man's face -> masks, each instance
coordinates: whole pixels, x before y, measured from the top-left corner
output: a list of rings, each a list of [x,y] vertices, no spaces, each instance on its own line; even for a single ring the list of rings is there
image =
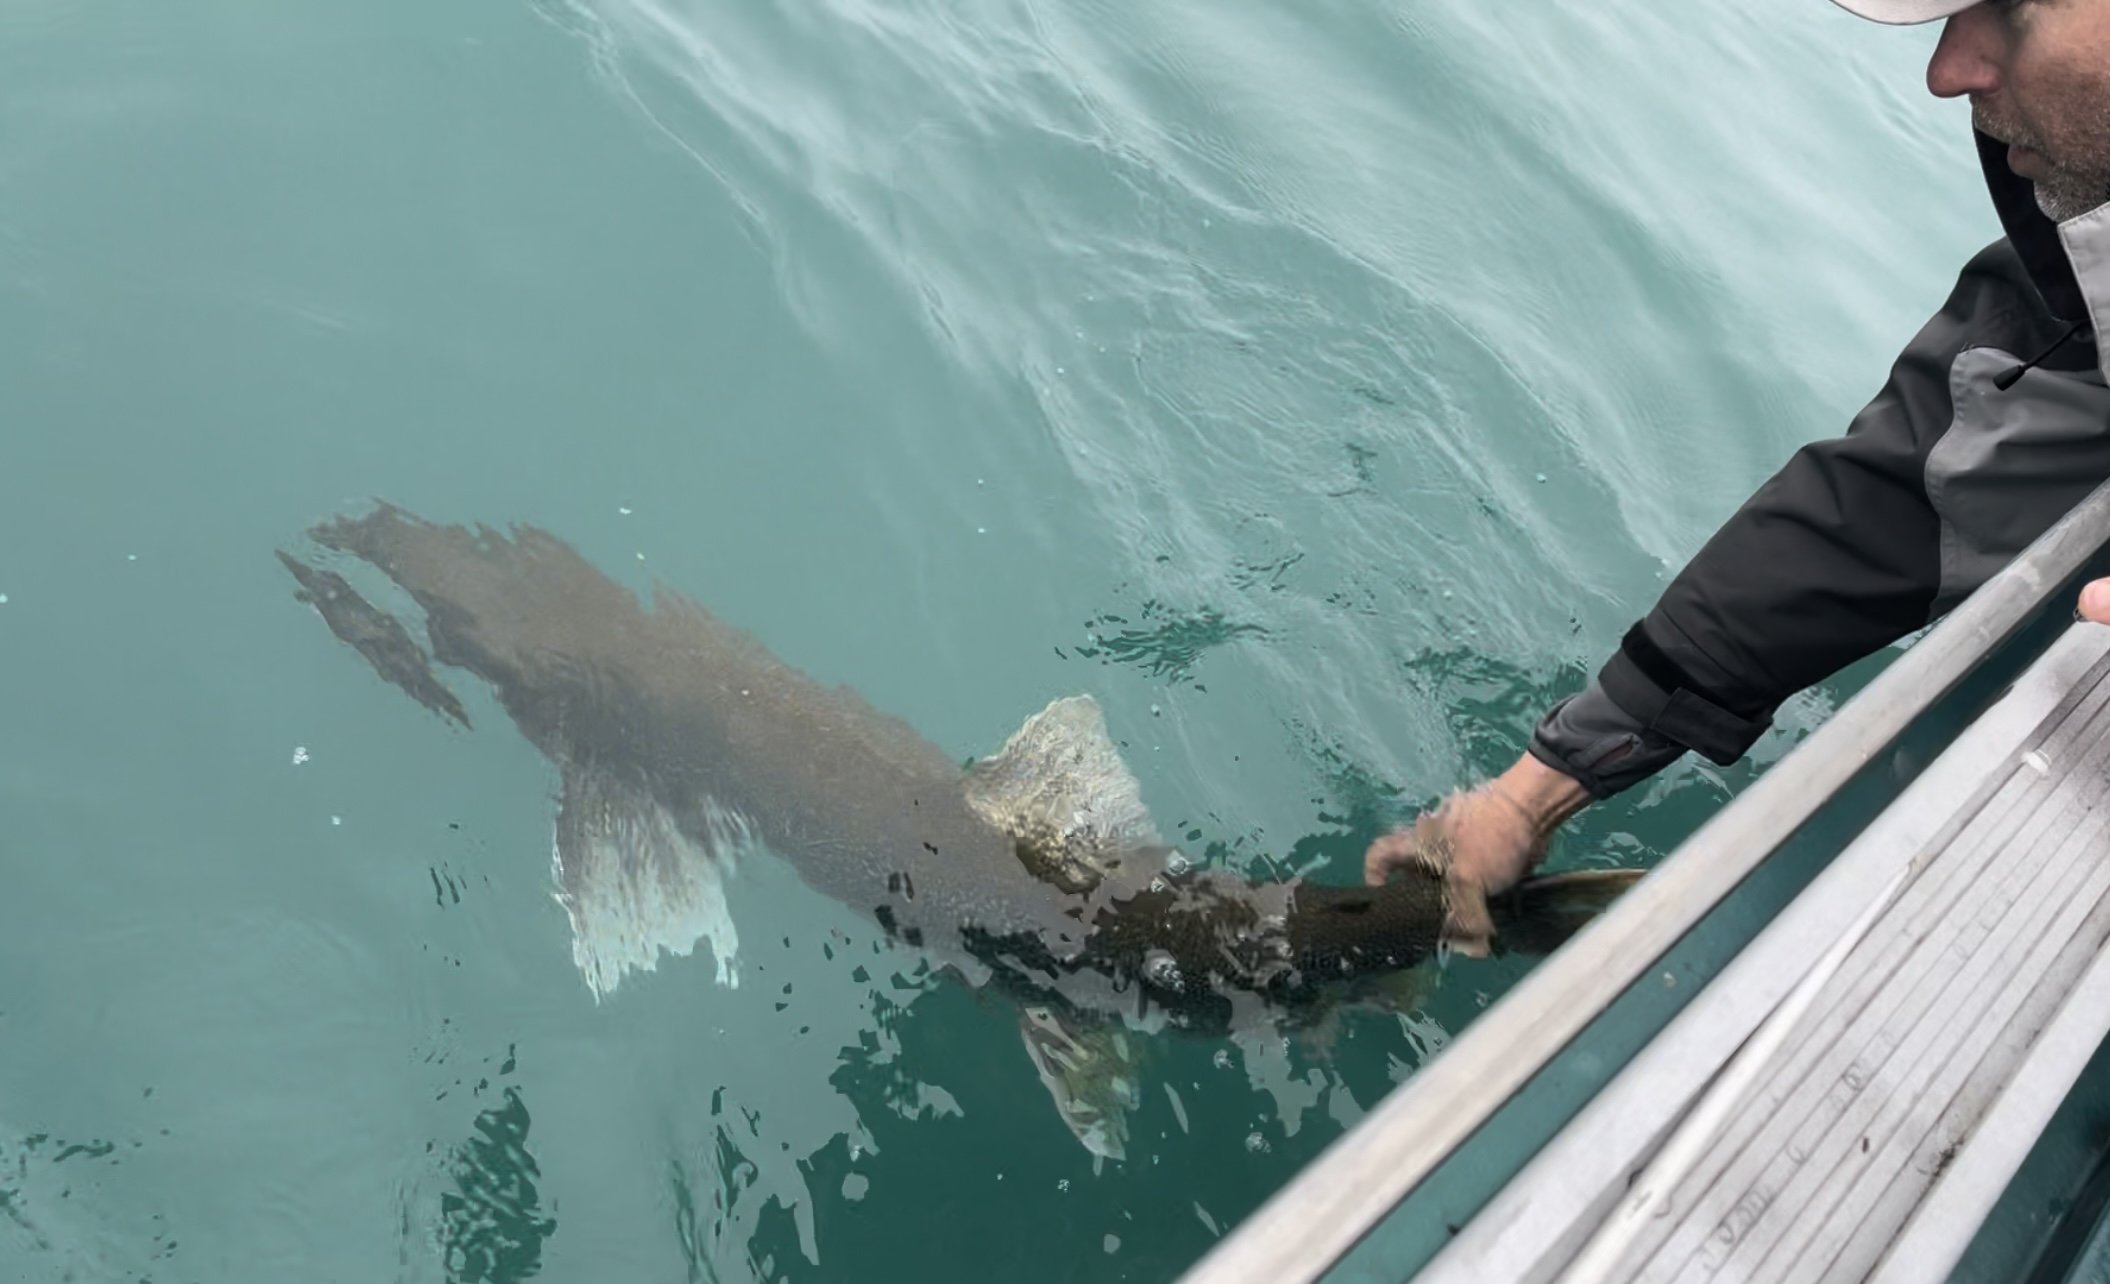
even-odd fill
[[[2034,183],[2038,204],[2052,219],[2064,221],[2110,201],[2110,0],[1987,0],[1949,18],[1927,72],[1929,88],[1940,97],[1970,96],[1976,128],[2009,145],[2009,166]]]

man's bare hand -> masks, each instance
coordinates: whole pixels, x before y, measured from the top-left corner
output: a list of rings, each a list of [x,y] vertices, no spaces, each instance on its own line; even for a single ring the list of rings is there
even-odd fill
[[[1587,804],[1590,796],[1577,781],[1527,755],[1500,777],[1474,789],[1456,793],[1411,825],[1378,838],[1365,853],[1365,883],[1379,886],[1397,872],[1415,865],[1443,872],[1449,901],[1442,937],[1454,951],[1478,958],[1488,954],[1494,932],[1487,899],[1521,881],[1545,856],[1547,845],[1559,824]]]

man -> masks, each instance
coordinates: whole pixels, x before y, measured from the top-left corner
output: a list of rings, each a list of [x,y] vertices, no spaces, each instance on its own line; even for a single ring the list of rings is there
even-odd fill
[[[1840,438],[1804,447],[1736,513],[1683,570],[1585,691],[1558,704],[1538,723],[1527,754],[1494,781],[1454,795],[1412,827],[1380,838],[1366,853],[1365,878],[1374,884],[1429,850],[1447,846],[1454,907],[1445,933],[1461,952],[1484,954],[1492,934],[1484,898],[1519,881],[1543,855],[1552,832],[1583,806],[1632,786],[1690,750],[1727,765],[1752,746],[1781,700],[1943,615],[2110,475],[2110,399],[2097,338],[2110,307],[2110,0],[1836,0],[1855,14],[1894,25],[1947,19],[1926,78],[1937,97],[1969,96],[1981,165],[2007,236],[1969,261],[1947,303],[1903,351],[1883,389]],[[2084,589],[2081,614],[2110,623],[2110,579]]]

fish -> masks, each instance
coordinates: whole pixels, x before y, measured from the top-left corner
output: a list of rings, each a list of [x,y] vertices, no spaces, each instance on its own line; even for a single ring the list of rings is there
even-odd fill
[[[720,984],[737,985],[737,927],[725,907],[725,880],[739,861],[767,855],[964,983],[1010,996],[1028,1057],[1070,1130],[1096,1156],[1125,1155],[1125,1116],[1137,1101],[1136,1038],[1168,1027],[1223,1035],[1322,1014],[1364,985],[1377,992],[1440,954],[1447,892],[1440,853],[1381,888],[1252,876],[1195,862],[1159,834],[1094,698],[1064,695],[1029,717],[996,753],[962,763],[846,686],[824,686],[676,590],[656,585],[648,603],[545,529],[437,524],[383,503],[312,526],[301,554],[278,550],[302,600],[383,679],[441,718],[468,729],[468,708],[438,673],[444,667],[481,680],[517,730],[557,769],[551,875],[571,929],[574,962],[598,1002],[628,975],[708,941]],[[1639,870],[1591,870],[1533,878],[1496,902],[1498,937],[1547,951],[1639,878]],[[380,576],[422,616],[422,639],[325,562]]]

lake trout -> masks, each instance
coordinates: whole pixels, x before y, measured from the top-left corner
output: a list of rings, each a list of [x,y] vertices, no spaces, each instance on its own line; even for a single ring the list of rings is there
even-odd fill
[[[385,504],[363,517],[328,520],[307,533],[325,556],[278,553],[306,603],[383,678],[439,716],[469,726],[468,710],[435,672],[435,663],[474,674],[560,775],[553,862],[557,898],[571,921],[574,960],[597,999],[613,991],[626,973],[708,939],[721,983],[734,984],[737,930],[723,907],[727,864],[753,850],[787,861],[808,886],[849,906],[971,984],[996,986],[1019,1000],[1022,1039],[1067,1124],[1094,1154],[1120,1158],[1135,1088],[1127,1030],[1168,1025],[1221,1033],[1321,1010],[1365,979],[1394,976],[1437,954],[1446,908],[1443,853],[1382,888],[1265,879],[1198,866],[1161,838],[1092,698],[1060,698],[1029,719],[996,754],[963,765],[847,688],[822,686],[682,595],[659,588],[649,607],[549,532],[435,525]],[[1636,871],[1594,871],[1532,880],[1496,903],[1504,940],[1547,950],[1639,876]],[[417,605],[426,642],[322,562],[334,554],[375,568]]]

